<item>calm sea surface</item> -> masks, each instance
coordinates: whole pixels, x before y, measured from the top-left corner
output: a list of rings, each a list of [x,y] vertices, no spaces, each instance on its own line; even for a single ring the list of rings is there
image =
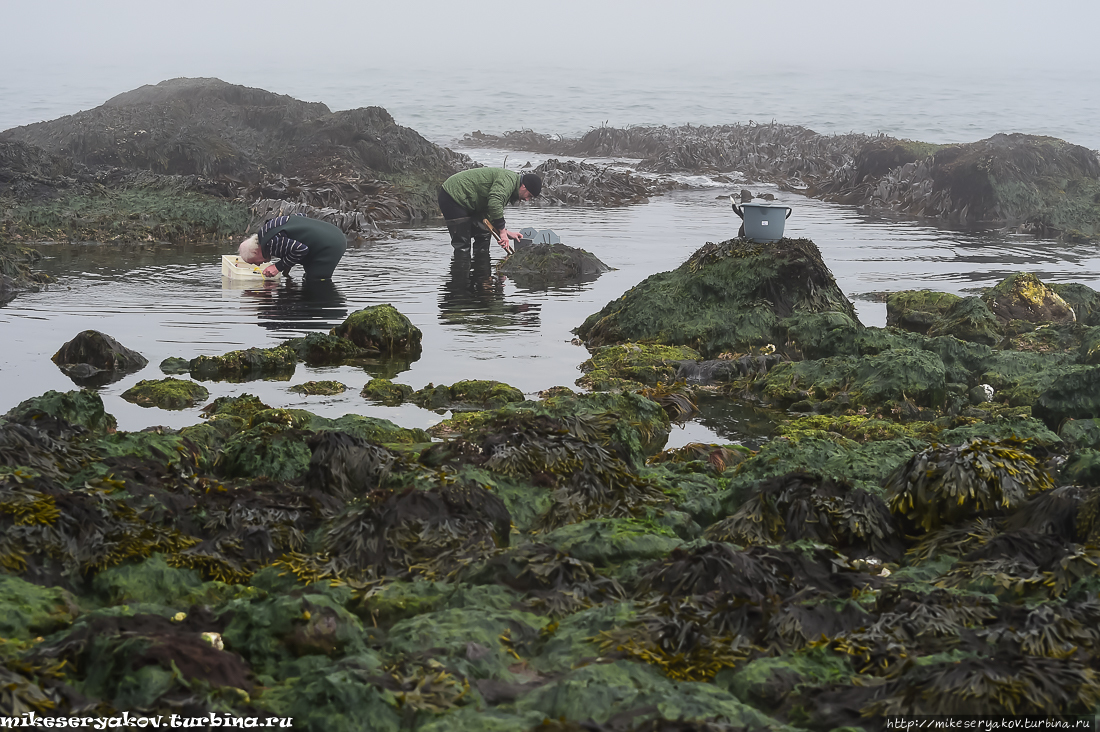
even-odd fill
[[[494,275],[497,252],[487,261],[454,260],[442,225],[400,229],[392,239],[350,247],[331,289],[315,292],[291,284],[240,290],[220,278],[220,249],[212,245],[139,247],[46,245],[42,268],[60,278],[47,292],[24,294],[0,309],[0,414],[29,396],[76,387],[49,359],[61,345],[83,329],[101,329],[150,359],[147,369],[99,390],[123,429],[194,424],[198,409],[175,412],[133,406],[118,396],[139,380],[160,378],[159,361],[275,344],[284,339],[333,327],[358,308],[391,302],[424,332],[424,353],[418,361],[400,366],[309,368],[301,364],[289,382],[205,383],[212,397],[252,392],[272,406],[301,407],[330,417],[352,412],[389,418],[406,427],[425,427],[444,417],[415,407],[376,408],[358,395],[371,376],[385,375],[416,388],[474,378],[505,380],[532,396],[551,385],[572,385],[588,352],[572,343],[572,328],[648,275],[676,267],[703,243],[732,238],[739,222],[724,197],[736,187],[714,185],[619,209],[522,206],[509,213],[510,225],[552,228],[568,244],[590,250],[615,270],[592,282],[557,288],[533,287]],[[763,122],[801,124],[822,133],[877,132],[933,142],[973,141],[1001,131],[1046,134],[1100,149],[1098,96],[1080,92],[1099,78],[937,76],[893,72],[779,73],[705,70],[679,74],[542,72],[522,78],[465,80],[440,72],[385,72],[365,70],[320,76],[255,70],[218,74],[223,79],[328,104],[334,110],[374,104],[386,107],[397,121],[444,145],[475,129],[493,133],[522,128],[573,136],[599,125]],[[868,216],[846,208],[776,191],[779,199],[794,208],[785,233],[813,239],[866,325],[884,325],[885,309],[873,293],[914,288],[973,293],[1016,271],[1029,271],[1050,282],[1080,282],[1100,290],[1100,252],[1095,245],[1067,245],[993,231],[944,229],[909,220]],[[140,78],[141,69],[57,70],[38,68],[0,78],[0,129],[52,118],[96,106],[117,93],[169,77]],[[670,447],[695,440],[739,440],[745,415],[716,408],[697,421],[673,430]],[[303,397],[287,390],[292,384],[321,379],[341,380],[349,390],[335,397]],[[540,163],[542,156],[493,150],[462,150],[486,165]],[[749,184],[757,193],[775,189]]]

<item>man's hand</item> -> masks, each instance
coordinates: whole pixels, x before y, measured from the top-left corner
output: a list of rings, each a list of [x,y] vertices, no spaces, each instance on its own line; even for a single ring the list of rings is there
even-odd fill
[[[264,269],[262,273],[265,277],[275,277],[278,275],[279,271],[276,265],[272,264]]]

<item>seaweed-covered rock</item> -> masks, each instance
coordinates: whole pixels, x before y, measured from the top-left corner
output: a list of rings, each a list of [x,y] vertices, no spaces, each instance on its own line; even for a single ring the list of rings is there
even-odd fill
[[[199,356],[191,360],[189,364],[190,373],[193,378],[201,380],[222,380],[240,382],[262,378],[286,380],[292,376],[298,360],[297,353],[287,345],[270,348],[252,348],[229,352],[220,356]]]
[[[106,385],[146,366],[148,361],[144,356],[123,346],[116,340],[110,336],[94,330],[85,330],[65,344],[53,355],[52,360],[79,385],[96,386]]]
[[[577,385],[598,390],[606,389],[613,379],[626,379],[646,384],[655,384],[675,380],[683,362],[697,362],[701,357],[695,350],[684,346],[667,346],[636,343],[627,343],[595,349],[591,357],[578,367],[585,374],[576,381]]]
[[[758,485],[756,494],[750,498],[730,517],[708,528],[705,536],[714,541],[722,541],[740,545],[789,543],[805,539],[831,546],[853,558],[875,557],[881,561],[897,561],[903,553],[902,539],[888,508],[881,498],[842,482],[838,483],[811,473],[797,472],[767,480]]]
[[[160,380],[143,380],[121,394],[121,398],[143,407],[156,407],[169,410],[178,410],[192,407],[209,397],[209,391],[204,387],[193,382],[168,377]]]
[[[962,298],[953,294],[923,290],[910,290],[892,293],[886,299],[887,315],[886,324],[919,333],[927,333],[937,320]]]
[[[927,332],[930,337],[934,337],[950,335],[961,340],[994,346],[1002,340],[1001,327],[996,317],[983,299],[976,297],[966,297],[955,302],[938,318],[932,323]]]
[[[690,346],[707,358],[769,344],[779,347],[787,341],[779,322],[796,311],[845,313],[855,324],[859,322],[853,306],[838,288],[815,243],[804,239],[785,239],[769,244],[756,244],[737,238],[717,244],[708,243],[676,270],[653,275],[590,317],[574,331],[591,347],[634,341]]]
[[[1029,323],[1071,323],[1076,321],[1074,310],[1061,296],[1050,287],[1041,282],[1035,275],[1028,273],[1018,273],[1007,278],[983,294],[982,299],[1000,323],[1005,324],[1017,319]]]
[[[408,400],[426,409],[448,409],[458,411],[496,409],[506,404],[525,401],[525,397],[521,391],[502,382],[490,380],[466,380],[457,382],[450,386],[435,386],[430,384],[412,394]]]
[[[472,164],[467,157],[430,143],[411,129],[396,124],[385,110],[375,106],[332,113],[327,106],[213,79],[178,78],[148,85],[117,95],[99,107],[55,120],[9,129],[2,138],[30,143],[53,153],[64,153],[79,163],[186,176],[202,176],[221,185],[221,196],[246,200],[277,199],[361,213],[371,222],[420,218],[432,213],[436,188],[446,177]]]
[[[410,320],[391,305],[383,304],[362,309],[349,315],[347,319],[335,328],[334,332],[336,336],[347,339],[361,348],[375,349],[384,354],[407,354],[419,357],[421,349],[422,332]]]
[[[942,409],[946,395],[946,370],[940,358],[932,352],[908,348],[897,348],[873,356],[855,357],[837,357],[808,361],[780,363],[754,382],[753,387],[767,403],[801,412],[810,411],[828,411],[848,406],[865,407],[869,410],[913,414],[920,408]]]
[[[1018,440],[1010,439],[1002,441],[973,440],[954,446],[934,445],[916,454],[886,481],[887,501],[892,512],[902,515],[914,526],[929,531],[973,517],[995,515],[1003,510],[1016,508],[1029,498],[1053,487],[1053,481],[1048,471],[1031,455],[1023,449],[1027,446]]]
[[[109,432],[114,430],[117,425],[116,419],[104,410],[102,399],[97,392],[86,389],[78,391],[63,392],[49,391],[40,396],[25,400],[5,414],[3,418],[14,421],[37,421],[45,417],[60,419],[71,424],[83,427],[93,432]]]
[[[300,360],[311,366],[321,366],[342,364],[359,360],[379,353],[378,349],[361,347],[344,338],[340,338],[332,334],[318,333],[310,333],[305,336],[285,341],[282,345],[293,349]]]
[[[334,395],[346,391],[347,387],[339,381],[325,380],[323,381],[310,381],[290,387],[290,391],[305,395]]]
[[[161,372],[167,375],[176,375],[189,373],[190,369],[190,360],[179,357],[170,357],[163,360],[159,365]]]
[[[515,251],[500,262],[497,269],[499,273],[515,278],[520,285],[527,287],[543,281],[556,282],[587,279],[611,270],[593,254],[585,250],[558,243],[517,247]]]
[[[361,392],[361,396],[387,406],[397,406],[411,399],[414,390],[408,385],[395,383],[388,379],[380,378],[370,379]]]

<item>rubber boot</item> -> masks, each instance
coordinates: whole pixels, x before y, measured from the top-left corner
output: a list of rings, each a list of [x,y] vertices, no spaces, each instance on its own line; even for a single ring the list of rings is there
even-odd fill
[[[473,224],[472,219],[468,218],[449,219],[445,222],[451,237],[451,244],[455,250],[468,251],[473,237]]]
[[[472,227],[473,245],[474,252],[484,251],[488,251],[492,240],[491,232],[486,228],[484,224],[480,222],[475,222]]]

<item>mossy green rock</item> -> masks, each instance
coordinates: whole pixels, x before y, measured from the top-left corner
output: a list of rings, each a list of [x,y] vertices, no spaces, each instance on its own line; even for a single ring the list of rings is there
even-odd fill
[[[818,312],[833,311],[844,313],[854,322],[859,322],[854,308],[838,287],[814,242],[804,239],[783,239],[776,243],[756,244],[737,238],[718,244],[708,243],[676,270],[653,275],[587,319],[575,332],[591,347],[634,341],[689,346],[710,359],[724,352],[740,352],[752,346],[784,343],[787,337],[779,322],[796,311]]]
[[[348,340],[362,348],[377,350],[383,354],[414,354],[418,356],[421,350],[422,332],[410,320],[391,305],[385,304],[366,308],[353,313],[334,330],[335,335]]]
[[[98,392],[87,390],[60,392],[50,390],[39,396],[23,401],[4,415],[6,419],[18,420],[33,419],[39,414],[45,414],[83,427],[93,432],[111,432],[117,427],[117,421],[113,416],[105,412],[102,400]]]
[[[190,372],[190,360],[179,357],[170,357],[163,360],[159,365],[161,372],[168,375],[173,375],[186,374]]]
[[[26,640],[34,637],[46,635],[70,625],[81,612],[72,595],[64,589],[41,587],[10,575],[0,574],[0,638]]]
[[[994,346],[1000,342],[1003,337],[996,317],[980,297],[966,297],[953,304],[945,313],[934,321],[927,333],[932,337],[949,335],[962,340]]]
[[[305,395],[334,395],[346,391],[347,387],[342,382],[327,380],[325,381],[310,381],[290,387],[290,391]]]
[[[209,391],[204,387],[193,382],[168,377],[160,380],[143,380],[121,394],[122,399],[144,407],[156,407],[168,410],[179,410],[189,408],[209,397]]]
[[[353,414],[348,414],[335,419],[313,415],[307,428],[314,431],[327,430],[341,431],[368,441],[384,444],[415,444],[432,442],[431,436],[422,429],[401,427],[389,420]]]
[[[625,379],[651,385],[673,381],[680,361],[697,361],[702,358],[698,351],[684,346],[670,346],[628,343],[596,349],[591,358],[581,364],[580,369],[585,374],[576,381],[577,385],[603,391],[612,379]]]
[[[907,403],[934,409],[942,408],[946,394],[946,370],[941,360],[933,353],[907,347],[861,358],[839,357],[778,364],[754,385],[766,401],[780,407],[791,407],[799,411],[811,411],[807,407],[828,400],[839,401],[844,404],[888,411]]]
[[[1031,323],[1053,322],[1057,323],[1076,322],[1075,310],[1054,290],[1040,281],[1035,275],[1028,273],[1018,273],[1007,278],[983,294],[982,299],[1000,323],[1007,323],[1014,320],[1020,320]]]
[[[564,280],[599,274],[610,271],[609,267],[588,251],[557,243],[555,244],[540,244],[518,248],[515,252],[504,259],[498,267],[498,272],[505,275],[525,277],[529,281],[536,277],[549,280]]]
[[[413,390],[410,386],[403,384],[397,384],[388,379],[376,378],[368,382],[361,391],[361,396],[386,406],[397,406],[409,400],[413,394]]]
[[[263,378],[288,379],[294,372],[298,360],[297,353],[286,345],[272,348],[252,348],[230,352],[219,356],[200,356],[191,360],[189,365],[191,377],[202,380],[221,380],[237,382]]]
[[[962,298],[953,294],[924,290],[908,290],[890,294],[886,299],[887,313],[886,326],[893,326],[919,333],[927,333],[937,319],[941,317]]]
[[[462,411],[492,409],[501,407],[506,404],[525,401],[525,397],[521,391],[502,382],[489,380],[466,380],[457,382],[450,386],[435,386],[431,384],[413,393],[409,400],[425,409],[449,409]]]
[[[310,333],[303,337],[287,340],[281,345],[293,349],[300,360],[312,366],[334,365],[369,357],[380,353],[377,349],[360,347],[347,339],[324,333]]]

